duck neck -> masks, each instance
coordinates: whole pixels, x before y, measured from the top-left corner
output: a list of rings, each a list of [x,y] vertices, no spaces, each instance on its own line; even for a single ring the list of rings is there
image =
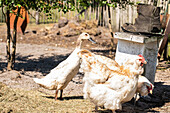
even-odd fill
[[[81,49],[82,45],[82,40],[80,39],[77,40],[76,48]]]

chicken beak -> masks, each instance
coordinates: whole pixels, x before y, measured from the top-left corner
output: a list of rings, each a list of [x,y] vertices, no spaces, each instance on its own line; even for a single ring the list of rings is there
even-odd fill
[[[153,93],[151,89],[149,93],[152,94]]]
[[[96,43],[91,37],[87,40],[91,41],[91,42],[96,44]]]
[[[143,66],[143,64],[147,64],[147,63],[144,59],[141,63],[141,66]]]
[[[143,64],[147,64],[146,60],[145,62],[144,60]]]

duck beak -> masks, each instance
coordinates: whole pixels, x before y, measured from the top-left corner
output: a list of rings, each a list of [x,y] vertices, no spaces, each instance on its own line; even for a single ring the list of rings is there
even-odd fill
[[[87,40],[91,41],[91,42],[96,44],[96,43],[91,37]]]

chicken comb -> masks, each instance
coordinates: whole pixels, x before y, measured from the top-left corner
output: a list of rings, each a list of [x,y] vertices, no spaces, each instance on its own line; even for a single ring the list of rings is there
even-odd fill
[[[144,59],[143,55],[139,54],[138,56],[142,58],[143,61],[145,61],[145,57]]]
[[[147,63],[144,57],[142,56],[144,55],[139,54],[138,56],[142,58],[141,61],[142,63],[146,64]]]

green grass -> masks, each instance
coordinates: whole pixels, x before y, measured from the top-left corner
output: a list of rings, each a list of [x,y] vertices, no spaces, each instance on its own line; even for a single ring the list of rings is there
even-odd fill
[[[1,26],[5,25],[5,23],[0,23],[0,27]]]

